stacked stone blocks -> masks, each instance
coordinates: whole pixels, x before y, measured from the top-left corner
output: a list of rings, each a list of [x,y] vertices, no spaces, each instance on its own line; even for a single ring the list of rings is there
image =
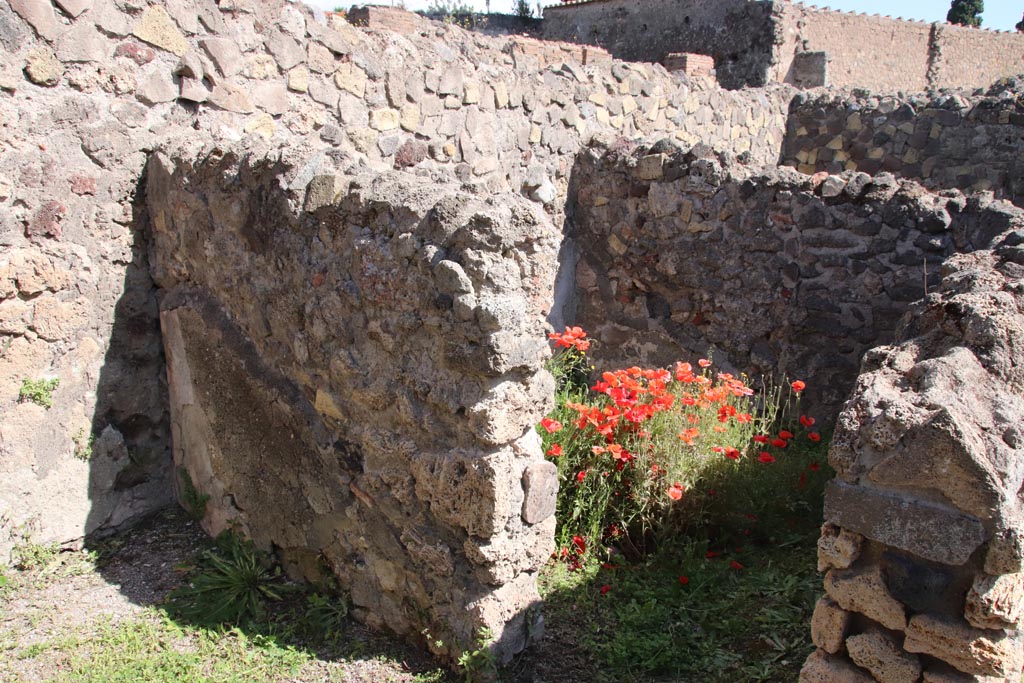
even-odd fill
[[[995,236],[988,248],[951,257],[944,265],[942,287],[910,308],[895,344],[868,352],[852,396],[841,413],[829,458],[838,475],[826,490],[825,524],[819,543],[819,570],[825,572],[826,595],[817,603],[812,622],[812,636],[817,649],[802,669],[800,681],[877,681],[881,683],[928,681],[1019,681],[1024,660],[1020,631],[1024,596],[1024,548],[1020,531],[1022,469],[1020,427],[1024,406],[1020,391],[1023,376],[1012,358],[1024,336],[1021,287],[1024,214],[1013,213],[1010,230]]]

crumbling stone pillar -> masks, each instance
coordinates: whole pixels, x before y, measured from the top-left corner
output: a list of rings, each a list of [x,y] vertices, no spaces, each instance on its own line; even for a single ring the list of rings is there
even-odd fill
[[[161,318],[167,356],[175,456],[185,505],[199,506],[204,526],[211,534],[233,526],[265,549],[275,549],[293,575],[311,577],[332,573],[350,594],[358,619],[428,643],[437,655],[454,659],[466,648],[475,649],[480,628],[490,629],[499,661],[512,657],[540,627],[535,573],[553,550],[556,468],[544,459],[533,426],[549,408],[555,385],[542,365],[548,353],[545,334],[560,236],[540,209],[512,193],[478,197],[443,179],[396,173],[357,175],[322,171],[304,158],[289,162],[281,154],[243,150],[238,154],[206,149],[157,154],[149,164],[147,193],[153,228],[154,278],[162,290]]]
[[[819,545],[819,570],[825,572],[826,596],[819,601],[811,623],[815,650],[801,671],[801,683],[867,682],[891,683],[983,681],[1020,681],[1023,660],[1020,630],[1024,596],[1024,530],[1020,492],[1024,478],[1024,370],[1021,360],[1024,334],[1024,213],[1007,208],[1009,223],[1015,228],[996,238],[991,249],[953,256],[944,264],[942,288],[912,307],[901,326],[898,345],[877,348],[866,355],[856,387],[840,416],[829,459],[838,474],[826,492],[825,523]]]

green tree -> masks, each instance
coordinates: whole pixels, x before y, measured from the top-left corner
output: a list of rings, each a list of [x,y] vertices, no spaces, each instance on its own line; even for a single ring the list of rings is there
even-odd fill
[[[981,15],[984,10],[984,5],[983,0],[952,0],[950,9],[946,16],[949,23],[958,24],[966,26],[980,27],[982,22]]]
[[[1024,16],[1022,16],[1022,20],[1015,25],[1016,30],[1019,32],[1024,32]]]

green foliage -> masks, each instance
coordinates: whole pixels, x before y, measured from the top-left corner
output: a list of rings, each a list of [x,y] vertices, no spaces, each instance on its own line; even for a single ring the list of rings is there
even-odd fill
[[[472,5],[456,0],[432,0],[425,11],[429,15],[442,15],[445,17],[451,17],[469,15],[475,14]]]
[[[1016,24],[1015,27],[1018,32],[1024,32],[1024,15],[1022,15],[1022,17],[1021,21]]]
[[[52,393],[59,385],[59,378],[32,380],[27,378],[23,380],[19,393],[19,402],[31,402],[48,409],[52,407],[53,401]]]
[[[337,594],[313,592],[306,595],[306,606],[303,617],[304,627],[308,634],[322,638],[328,641],[334,640],[343,630],[347,623],[348,609],[347,597],[342,594]]]
[[[983,0],[952,0],[950,9],[947,14],[947,22],[967,26],[980,27],[982,23],[981,15],[984,10],[984,5]]]
[[[93,447],[95,440],[95,435],[90,432],[86,432],[85,427],[78,430],[73,438],[74,448],[74,458],[87,462],[92,459],[93,451]]]
[[[29,571],[41,569],[50,565],[57,557],[60,551],[60,545],[56,543],[43,544],[34,542],[30,540],[26,540],[12,547],[11,554],[11,563],[14,568],[23,571]]]
[[[575,570],[563,563],[548,563],[539,578],[550,638],[571,640],[577,663],[585,662],[593,671],[579,671],[579,680],[630,682],[658,680],[699,681],[706,683],[764,682],[787,683],[796,680],[803,661],[813,648],[807,626],[822,584],[814,568],[820,510],[792,525],[764,528],[772,540],[762,546],[746,540],[681,537],[634,563],[616,554],[603,563],[593,557]]]
[[[243,539],[233,532],[225,531],[218,536],[215,548],[204,553],[188,585],[174,591],[169,596],[169,609],[172,614],[199,624],[239,624],[261,617],[265,614],[266,600],[280,600],[285,587],[279,582],[280,570],[275,566],[272,570],[270,560],[258,553],[251,541]]]
[[[476,649],[462,652],[457,661],[465,676],[466,683],[473,683],[480,680],[491,680],[497,673],[497,663],[491,646],[494,642],[494,636],[488,628],[481,628],[478,632]]]
[[[189,515],[197,521],[204,518],[206,510],[206,506],[209,500],[209,495],[200,493],[196,488],[187,470],[183,467],[179,467],[178,471],[180,486],[181,501]]]
[[[523,19],[527,19],[532,17],[533,11],[528,0],[515,0],[513,7],[515,15]]]
[[[311,659],[311,654],[279,643],[273,638],[257,634],[248,634],[238,629],[196,629],[184,628],[155,614],[147,614],[139,618],[124,621],[101,623],[97,628],[59,640],[41,643],[39,647],[19,653],[22,658],[37,658],[51,651],[59,651],[61,675],[56,680],[66,683],[211,683],[254,681],[293,680],[302,665]]]

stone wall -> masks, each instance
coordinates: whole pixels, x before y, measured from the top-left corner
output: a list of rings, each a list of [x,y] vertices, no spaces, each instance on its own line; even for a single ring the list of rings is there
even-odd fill
[[[606,49],[619,59],[660,63],[668,53],[687,52],[706,54],[714,58],[719,82],[726,88],[766,85],[766,67],[772,60],[774,33],[772,14],[774,3],[748,0],[648,0],[641,2],[626,0],[602,0],[600,1],[547,7],[544,12],[543,35],[545,39],[596,45]]]
[[[555,382],[542,366],[548,354],[545,333],[557,264],[559,233],[538,205],[513,193],[472,193],[451,179],[399,172],[318,175],[296,190],[289,190],[304,162],[294,151],[172,149],[150,162],[147,189],[154,234],[154,278],[162,290],[161,320],[167,350],[175,465],[187,471],[196,489],[211,497],[202,524],[213,535],[233,525],[263,548],[274,548],[291,572],[311,580],[332,569],[364,622],[416,639],[426,630],[435,653],[451,660],[473,645],[480,627],[493,632],[501,660],[520,650],[540,626],[535,573],[552,552],[557,468],[545,461],[534,426],[551,406]]]
[[[576,198],[572,216],[579,253],[576,271],[577,298],[571,318],[597,338],[596,356],[606,362],[663,366],[712,354],[719,366],[759,375],[783,374],[808,381],[813,387],[814,408],[822,419],[834,418],[847,396],[864,351],[894,338],[897,322],[910,305],[938,285],[941,265],[951,254],[981,248],[1017,214],[984,196],[967,198],[956,192],[934,195],[915,183],[861,173],[807,176],[782,168],[758,169],[720,161],[708,148],[682,151],[667,142],[635,149],[621,143],[595,147],[580,155],[574,175]]]
[[[965,96],[957,93],[903,97],[881,97],[867,94],[825,93],[813,97],[799,96],[793,100],[781,162],[806,172],[854,170],[872,173],[887,171],[900,176],[920,179],[930,187],[990,190],[997,196],[1019,203],[1024,197],[1024,103],[1019,96],[1016,81],[1003,81],[992,86],[985,96]]]
[[[800,84],[796,55],[808,52],[826,52],[829,86],[869,88],[882,93],[940,88],[984,88],[997,79],[1024,72],[1024,37],[1015,32],[1000,32],[824,9],[781,0],[732,0],[715,2],[708,0],[597,0],[545,8],[543,31],[544,38],[602,46],[618,58],[660,63],[669,52],[695,52],[713,56],[721,84],[728,88],[760,86],[770,82]]]
[[[36,540],[68,540],[116,525],[167,503],[170,495],[168,428],[156,299],[147,264],[147,219],[138,192],[148,151],[181,132],[218,143],[261,138],[310,149],[305,178],[345,157],[372,169],[443,169],[472,186],[523,193],[545,205],[555,225],[562,223],[571,159],[584,140],[600,130],[627,137],[671,135],[688,144],[705,139],[728,153],[770,160],[780,153],[790,92],[785,88],[753,93],[728,93],[669,74],[661,66],[620,64],[599,50],[519,38],[485,38],[408,13],[387,28],[355,28],[339,18],[285,2],[214,2],[128,3],[118,0],[52,4],[46,0],[0,2],[0,35],[5,57],[0,72],[0,115],[8,143],[0,152],[0,283],[0,404],[5,417],[1,426],[0,552],[5,553],[25,525],[32,526]],[[51,409],[17,400],[22,381],[53,377],[60,380]]]
[[[1017,210],[989,248],[952,257],[944,263],[942,286],[908,311],[893,345],[873,349],[865,357],[852,397],[840,416],[829,458],[838,475],[826,490],[825,524],[819,544],[819,570],[825,572],[826,595],[816,604],[811,634],[817,649],[801,671],[801,683],[895,681],[1019,681],[1024,660],[1020,633],[1024,587],[1024,540],[1021,536],[1021,487],[1024,482],[1024,441],[1020,440],[1024,381],[1017,355],[1024,340],[1021,281],[1024,276],[1024,213]]]

